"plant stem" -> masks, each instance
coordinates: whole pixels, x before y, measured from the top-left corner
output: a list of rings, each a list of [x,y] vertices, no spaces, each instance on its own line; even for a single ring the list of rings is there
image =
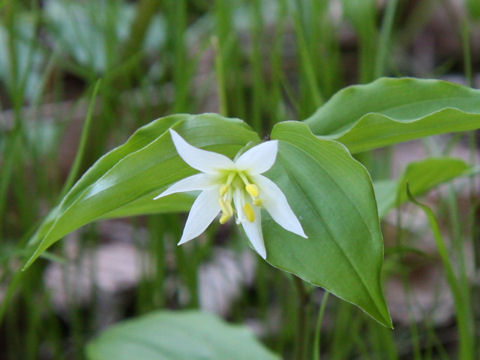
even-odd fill
[[[91,121],[93,116],[93,111],[96,97],[100,88],[101,80],[99,79],[95,84],[90,102],[87,113],[79,144],[77,153],[73,164],[63,188],[61,192],[60,198],[61,200],[64,196],[72,186],[78,175],[83,158],[85,153],[86,145],[91,125]]]
[[[321,328],[323,320],[324,313],[328,299],[329,295],[329,291],[325,291],[322,300],[319,312],[316,328],[314,340],[314,344],[313,351],[314,360],[320,360],[321,354],[321,347],[320,342],[321,332]]]
[[[296,276],[292,275],[297,292],[298,296],[297,331],[296,337],[295,352],[295,360],[301,360],[305,359],[306,352],[307,334],[307,309],[310,298],[309,294],[306,290],[302,280]]]
[[[379,45],[377,53],[375,71],[375,79],[385,74],[385,67],[390,46],[391,36],[393,26],[394,16],[397,8],[398,0],[391,0],[387,2],[385,13],[383,20],[380,34]]]
[[[226,96],[226,89],[224,71],[222,51],[219,42],[218,37],[215,36],[211,38],[211,42],[215,52],[215,67],[217,82],[217,88],[219,100],[219,113],[224,116],[228,116],[228,110]]]
[[[466,360],[474,359],[474,353],[472,333],[473,328],[466,300],[457,280],[453,268],[452,264],[448,256],[448,251],[439,227],[438,222],[433,211],[426,205],[418,202],[411,194],[407,184],[407,192],[409,197],[412,202],[421,207],[427,216],[442,263],[446,273],[447,280],[453,296],[459,334],[459,359]]]

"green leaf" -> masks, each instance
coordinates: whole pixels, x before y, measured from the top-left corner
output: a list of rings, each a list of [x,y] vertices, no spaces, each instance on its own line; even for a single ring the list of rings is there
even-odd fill
[[[378,209],[380,218],[386,215],[387,212],[394,207],[408,201],[406,189],[408,184],[412,195],[417,196],[421,195],[440,184],[448,181],[459,176],[468,175],[469,165],[460,159],[450,158],[429,158],[419,161],[410,163],[406,168],[403,174],[396,180],[388,180],[375,182],[374,186]]]
[[[36,249],[34,254],[28,261],[27,266],[52,244],[70,232],[88,223],[98,219],[154,213],[158,213],[188,210],[192,202],[192,196],[181,194],[154,201],[153,197],[158,194],[169,185],[196,172],[178,156],[168,132],[169,127],[175,128],[191,145],[222,153],[232,158],[246,143],[259,141],[258,136],[242,120],[225,118],[215,114],[191,115],[181,114],[159,119],[141,128],[123,145],[113,150],[98,160],[81,178],[65,196],[57,207],[53,209],[30,242]]]
[[[314,134],[339,141],[346,145],[352,153],[356,153],[376,148],[427,136],[451,132],[467,131],[480,128],[480,91],[443,81],[435,80],[423,80],[407,78],[396,79],[388,78],[383,78],[366,85],[351,86],[338,92],[325,104],[321,107],[306,121]]]
[[[383,256],[383,242],[371,180],[365,168],[353,158],[344,146],[336,142],[315,137],[305,124],[297,122],[285,122],[276,125],[272,133],[272,138],[279,140],[279,151],[275,165],[266,175],[276,182],[285,194],[292,208],[299,219],[308,237],[305,239],[284,230],[265,214],[263,228],[269,263],[283,270],[290,272],[315,285],[323,287],[337,296],[358,306],[379,322],[388,327],[392,326],[390,316],[383,296],[380,278]]]
[[[86,348],[87,358],[91,360],[129,360],[134,359],[150,360],[170,359],[188,360],[260,359],[280,359],[257,341],[250,330],[242,326],[228,324],[211,314],[194,311],[159,311],[131,320],[123,322],[108,329],[97,338],[90,342]]]

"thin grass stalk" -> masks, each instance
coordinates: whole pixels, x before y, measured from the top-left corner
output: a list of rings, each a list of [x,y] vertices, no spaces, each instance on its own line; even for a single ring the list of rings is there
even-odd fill
[[[266,320],[268,316],[269,303],[268,302],[268,294],[269,290],[268,283],[268,278],[267,274],[269,269],[267,264],[262,261],[257,261],[257,267],[255,281],[255,288],[257,295],[257,306],[259,315],[261,319]]]
[[[95,104],[96,97],[99,91],[101,83],[101,78],[95,84],[88,108],[87,114],[81,136],[77,152],[72,166],[68,176],[62,189],[60,193],[60,198],[63,198],[64,196],[72,186],[78,175],[86,149],[86,146],[90,131],[93,116],[93,112]]]
[[[463,58],[463,68],[466,82],[469,87],[473,86],[472,65],[471,51],[470,38],[470,32],[469,21],[466,19],[462,19],[460,26],[460,33],[462,46]]]
[[[375,78],[374,70],[375,64],[375,55],[377,51],[378,33],[376,26],[376,2],[373,0],[365,0],[361,1],[353,0],[342,0],[342,2],[346,18],[351,22],[354,27],[357,34],[358,50],[358,76],[360,84],[370,82]]]
[[[461,38],[463,54],[463,66],[467,85],[471,87],[474,86],[472,64],[470,26],[470,22],[468,18],[461,19]],[[470,241],[472,245],[474,269],[477,273],[480,268],[479,262],[480,256],[480,248],[478,242],[478,232],[476,231],[475,220],[475,211],[469,211],[468,221],[470,230]],[[477,163],[476,162],[477,143],[475,131],[470,131],[468,134],[469,150],[469,161],[472,166]],[[469,179],[469,203],[472,210],[477,208],[475,199],[476,185],[476,177],[472,175]],[[480,297],[479,291],[473,291],[470,295],[472,304],[477,304]],[[475,325],[474,330],[474,339],[480,339],[480,330]],[[472,307],[474,318],[478,318],[478,307]],[[480,345],[476,348],[477,356],[480,352]],[[480,288],[477,284],[477,289],[480,289]]]
[[[308,309],[307,309],[310,298],[303,283],[303,280],[294,275],[292,275],[295,287],[297,291],[298,304],[297,327],[297,331],[295,343],[295,360],[302,360],[306,359],[306,354],[307,350],[306,348],[308,336],[307,331],[307,321]]]
[[[376,79],[377,78],[385,74],[385,70],[388,58],[388,53],[391,46],[390,41],[391,43],[393,25],[396,9],[398,4],[398,0],[389,0],[386,7],[385,14],[383,19],[381,31],[380,30],[379,45],[377,51],[375,71],[374,75]]]
[[[162,0],[142,0],[138,2],[136,15],[130,27],[129,37],[123,46],[123,51],[122,58],[127,59],[135,55],[140,51],[148,29],[152,19],[162,4]]]
[[[373,331],[373,335],[378,341],[378,345],[377,345],[380,350],[378,353],[382,355],[385,359],[392,360],[397,360],[399,357],[396,344],[394,340],[394,333],[391,329],[387,329],[375,323],[370,322],[370,326]]]
[[[403,266],[400,269],[401,273],[402,287],[405,294],[406,305],[409,319],[409,323],[408,326],[411,337],[412,348],[413,352],[413,360],[421,360],[421,353],[420,338],[417,324],[412,315],[410,299],[409,292],[410,289],[407,277],[406,272]],[[397,211],[396,216],[396,225],[397,229],[396,242],[396,246],[400,249],[403,245],[403,238],[402,223],[403,219],[402,216],[402,212]]]
[[[271,54],[269,62],[271,69],[271,85],[266,95],[269,97],[268,102],[268,109],[269,113],[267,126],[273,129],[274,124],[287,118],[285,105],[282,96],[282,84],[281,80],[283,71],[282,64],[283,49],[285,34],[286,10],[287,6],[284,0],[279,0],[275,24],[275,30]]]
[[[215,0],[214,11],[216,24],[215,29],[215,34],[218,38],[219,48],[221,51],[223,64],[228,64],[228,73],[224,72],[225,86],[229,94],[228,100],[234,100],[229,103],[228,116],[233,116],[245,119],[247,113],[246,109],[244,92],[244,82],[245,84],[244,73],[241,64],[242,59],[240,50],[241,46],[238,41],[233,12],[235,8],[230,0]]]
[[[262,43],[263,24],[261,2],[258,0],[254,0],[251,6],[251,25],[252,47],[250,55],[250,59],[252,70],[252,80],[253,84],[252,95],[252,111],[251,115],[252,123],[252,127],[258,132],[262,133],[262,110],[264,103],[265,93],[266,95],[265,85],[266,81],[263,72],[263,54],[261,49]]]
[[[217,91],[219,99],[219,114],[224,116],[228,116],[228,107],[226,93],[226,87],[224,69],[224,62],[221,48],[220,47],[218,37],[214,36],[210,39],[215,52],[215,67],[216,75]]]
[[[323,295],[318,316],[317,321],[314,338],[313,353],[314,360],[320,360],[321,356],[321,331],[323,320],[325,310],[328,300],[329,296],[329,292],[325,291]]]
[[[473,330],[471,315],[467,306],[466,300],[455,275],[454,269],[448,255],[448,251],[442,235],[440,229],[438,222],[434,213],[428,206],[417,201],[410,192],[407,185],[407,191],[410,201],[419,206],[425,213],[428,219],[442,264],[446,273],[447,281],[453,296],[459,334],[459,359],[466,360],[474,360],[474,351],[472,333],[472,328]]]
[[[12,177],[14,165],[21,167],[22,165],[14,162],[21,150],[23,133],[23,123],[21,115],[21,109],[24,99],[23,93],[20,84],[18,65],[17,53],[15,44],[17,39],[16,28],[17,5],[15,1],[5,2],[6,5],[4,13],[7,31],[8,31],[7,37],[9,72],[10,77],[7,83],[7,89],[8,95],[12,103],[14,111],[14,124],[13,128],[7,137],[4,148],[2,174],[0,178],[0,214],[4,214],[6,203],[7,194]],[[0,221],[0,234],[2,231],[4,216],[2,216],[2,221]]]
[[[350,334],[358,328],[359,317],[355,314],[353,306],[345,302],[338,302],[337,313],[335,319],[335,326],[333,329],[332,339],[330,341],[330,346],[329,359],[336,360],[351,359],[355,343],[354,338],[353,340]]]
[[[313,10],[310,15],[313,29],[313,37],[315,40],[312,44],[312,50],[315,51],[318,47],[317,56],[317,66],[322,93],[327,99],[343,85],[342,63],[338,31],[331,18],[330,8],[331,2],[320,0],[313,0]]]
[[[458,260],[457,271],[461,284],[462,284],[461,288],[464,294],[464,298],[467,302],[469,308],[469,282],[467,274],[467,261],[465,257],[465,249],[464,238],[462,233],[462,229],[459,209],[457,203],[457,198],[455,190],[450,183],[448,186],[447,198],[447,202],[451,227],[451,231],[453,242],[456,252],[457,262]]]
[[[185,40],[186,18],[186,7],[185,0],[176,0],[172,1],[168,1],[170,14],[169,17],[169,32],[171,35],[171,43],[174,63],[172,64],[173,68],[173,80],[175,87],[175,94],[173,108],[173,113],[186,112],[190,111],[188,104],[188,97],[190,70],[187,58],[187,52]]]
[[[300,66],[303,82],[300,96],[302,97],[301,117],[305,117],[321,105],[323,104],[324,100],[317,82],[317,75],[314,66],[314,59],[308,46],[308,43],[305,31],[305,22],[303,14],[303,2],[296,0],[296,8],[293,12],[293,18],[295,33],[297,40],[297,49],[300,62]]]
[[[152,286],[153,286],[153,294],[152,292],[154,306],[159,307],[163,307],[166,303],[166,299],[164,290],[166,273],[166,265],[165,260],[166,254],[164,234],[167,232],[166,229],[169,224],[166,224],[163,216],[155,216],[153,215],[148,217],[149,240],[149,244],[151,244],[151,253],[155,255],[151,256],[154,260],[154,268],[155,268]]]

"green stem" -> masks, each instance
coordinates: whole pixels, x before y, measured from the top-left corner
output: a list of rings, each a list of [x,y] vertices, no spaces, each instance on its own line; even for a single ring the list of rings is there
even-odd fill
[[[412,195],[407,184],[407,193],[411,201],[420,207],[425,213],[428,219],[441,260],[446,273],[447,280],[453,296],[459,334],[459,341],[460,345],[459,354],[459,359],[466,360],[474,359],[473,339],[471,335],[473,329],[469,313],[468,308],[460,287],[455,275],[452,264],[448,256],[448,251],[439,227],[438,222],[433,211],[428,206],[417,201]]]
[[[297,290],[298,299],[297,332],[295,348],[295,360],[301,360],[305,359],[306,352],[307,322],[307,308],[310,298],[301,279],[295,276],[293,276],[294,283]]]
[[[219,41],[217,36],[214,36],[210,39],[215,52],[215,66],[217,82],[217,88],[219,100],[219,113],[224,116],[228,116],[228,110],[226,96],[226,91],[224,71],[222,51],[220,47]]]
[[[324,313],[328,299],[329,295],[329,291],[325,291],[322,300],[317,321],[315,334],[313,352],[314,360],[320,360],[321,354],[321,347],[320,343],[321,333],[321,328],[323,320]]]
[[[387,0],[387,6],[383,20],[382,25],[379,42],[379,45],[376,59],[375,74],[375,79],[383,75],[384,75],[386,62],[389,48],[390,48],[389,43],[391,40],[391,35],[393,26],[393,22],[396,9],[397,8],[398,0]]]
[[[84,125],[82,132],[78,149],[75,159],[66,181],[63,188],[61,192],[60,198],[62,198],[71,187],[76,178],[78,174],[85,150],[87,140],[89,132],[91,126],[91,122],[93,115],[93,111],[96,97],[100,88],[101,80],[99,79],[96,83],[93,91]]]
[[[153,18],[156,14],[162,2],[158,0],[143,0],[138,3],[136,15],[130,27],[130,31],[129,36],[123,48],[122,59],[125,60],[133,56],[140,51],[146,37],[147,31]]]
[[[467,19],[463,19],[461,23],[461,36],[463,55],[463,65],[465,74],[465,78],[469,87],[473,86],[472,65],[471,56],[470,37],[469,28],[469,24]]]

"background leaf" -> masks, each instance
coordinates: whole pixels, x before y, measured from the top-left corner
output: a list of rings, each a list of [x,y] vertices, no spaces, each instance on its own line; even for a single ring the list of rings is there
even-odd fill
[[[468,175],[469,165],[460,159],[450,158],[428,158],[421,161],[413,162],[408,165],[402,175],[396,180],[390,180],[378,181],[374,183],[375,193],[380,219],[392,208],[408,201],[406,189],[408,183],[411,192],[413,196],[421,195],[440,184],[459,176]]]
[[[480,128],[480,91],[443,81],[435,80],[423,80],[408,78],[395,79],[391,78],[383,78],[366,85],[351,86],[338,92],[326,104],[321,107],[309,118],[305,120],[315,134],[339,141],[346,145],[352,153],[360,152],[384,146],[427,136],[451,132],[465,131]]]
[[[210,314],[194,311],[173,312],[167,311],[162,311],[149,314],[145,316],[118,324],[107,330],[87,346],[87,359],[92,360],[124,360],[138,359],[147,360],[152,359],[189,360],[258,359],[280,359],[258,342],[247,328],[241,326],[228,324]]]
[[[135,15],[135,5],[130,3],[101,1],[93,2],[76,2],[61,0],[47,0],[44,5],[45,16],[48,32],[52,39],[56,40],[62,51],[72,57],[78,64],[86,66],[97,73],[104,73],[112,67],[108,51],[110,46],[114,43],[124,43],[129,35],[129,30]],[[166,23],[162,16],[156,15],[148,28],[143,50],[147,52],[158,52],[165,44]]]
[[[335,141],[320,139],[314,136],[306,125],[298,122],[286,122],[276,125],[272,133],[272,138],[280,140],[278,157],[275,166],[266,174],[279,185],[300,220],[309,239],[304,239],[284,230],[267,216],[263,224],[263,228],[267,250],[267,261],[278,268],[290,272],[315,285],[323,287],[337,296],[358,306],[382,324],[391,328],[391,321],[382,292],[380,277],[383,258],[383,243],[372,185],[369,175],[365,168],[351,156],[345,147]]]
[[[242,120],[225,118],[214,114],[205,114],[201,115],[176,115],[159,119],[141,128],[123,145],[113,150],[98,160],[82,177],[49,215],[31,240],[30,244],[36,244],[36,249],[27,266],[53,243],[70,232],[94,220],[122,216],[130,216],[148,213],[158,213],[187,210],[192,200],[188,195],[180,195],[154,201],[152,198],[172,183],[196,172],[191,168],[178,156],[167,130],[171,127],[175,129],[189,142],[195,146],[222,153],[231,157],[235,155],[241,147],[252,141],[258,141],[258,136]]]

